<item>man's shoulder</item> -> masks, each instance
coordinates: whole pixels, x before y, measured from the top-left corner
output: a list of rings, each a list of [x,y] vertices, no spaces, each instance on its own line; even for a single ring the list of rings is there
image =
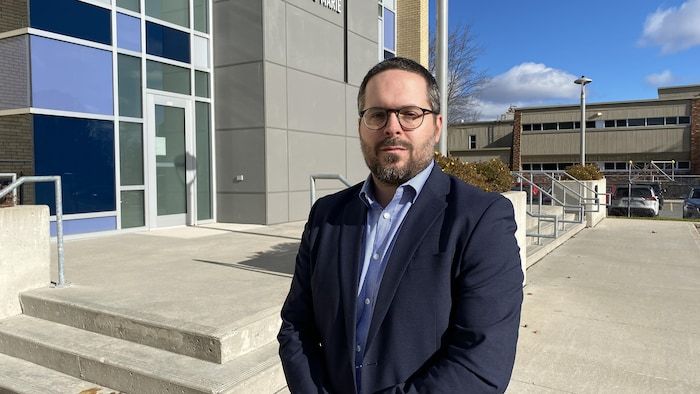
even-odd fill
[[[331,194],[322,197],[317,200],[314,205],[315,210],[323,212],[330,210],[335,210],[340,207],[348,204],[360,202],[359,194],[363,184],[363,181],[355,185]]]
[[[499,193],[495,192],[488,192],[469,184],[451,175],[445,174],[449,181],[450,186],[446,201],[448,205],[453,205],[462,206],[469,209],[461,209],[458,211],[476,213],[484,211],[494,204],[509,204],[509,200]]]

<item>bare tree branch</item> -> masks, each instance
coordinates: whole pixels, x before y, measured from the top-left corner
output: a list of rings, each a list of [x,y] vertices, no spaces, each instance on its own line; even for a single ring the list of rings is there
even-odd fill
[[[483,50],[475,41],[469,25],[461,24],[454,29],[449,35],[448,40],[448,120],[449,124],[461,121],[474,121],[478,119],[480,114],[475,104],[475,98],[489,80],[484,72],[476,69],[476,60]],[[436,61],[437,43],[435,34],[433,33],[430,40],[429,55],[430,72],[435,76],[437,66]]]

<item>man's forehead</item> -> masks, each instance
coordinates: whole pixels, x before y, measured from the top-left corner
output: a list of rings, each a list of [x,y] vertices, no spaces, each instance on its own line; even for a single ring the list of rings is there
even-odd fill
[[[390,95],[389,93],[400,93],[409,94],[418,100],[423,101],[427,100],[427,83],[421,75],[413,72],[395,69],[391,69],[380,72],[371,78],[367,83],[366,94],[368,100],[372,98]]]

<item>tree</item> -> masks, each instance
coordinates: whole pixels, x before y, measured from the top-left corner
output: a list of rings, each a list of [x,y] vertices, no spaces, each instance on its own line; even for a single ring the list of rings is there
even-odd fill
[[[489,79],[484,72],[476,69],[476,60],[483,49],[475,41],[469,25],[465,24],[460,24],[448,35],[448,124],[457,123],[461,121],[475,121],[479,118],[480,113],[476,105],[475,98],[484,86],[488,83]],[[436,56],[437,42],[435,32],[431,36],[429,51],[429,62],[430,72],[436,76],[437,62]]]

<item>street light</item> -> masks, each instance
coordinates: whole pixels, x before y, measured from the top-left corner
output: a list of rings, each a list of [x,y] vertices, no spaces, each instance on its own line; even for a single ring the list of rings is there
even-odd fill
[[[580,155],[581,165],[585,165],[585,131],[586,127],[585,106],[585,85],[592,82],[592,80],[582,75],[582,76],[573,82],[581,85],[581,126],[580,149]]]

